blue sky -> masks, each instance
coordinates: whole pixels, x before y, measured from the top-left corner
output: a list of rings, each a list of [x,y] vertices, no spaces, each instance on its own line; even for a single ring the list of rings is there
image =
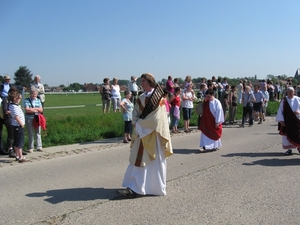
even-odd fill
[[[155,0],[149,1],[139,0],[6,0],[0,0],[0,75],[9,74],[12,78],[19,66],[26,66],[35,75],[40,75],[43,83],[52,86],[77,82],[81,84],[86,83],[102,83],[104,77],[112,78],[129,79],[131,75],[138,76],[145,72],[152,72],[158,81],[170,75],[183,78],[187,76],[212,78],[210,76],[247,77],[256,75],[260,78],[264,78],[269,74],[294,76],[296,70],[300,65],[299,59],[300,39],[300,0],[294,0],[185,0]]]

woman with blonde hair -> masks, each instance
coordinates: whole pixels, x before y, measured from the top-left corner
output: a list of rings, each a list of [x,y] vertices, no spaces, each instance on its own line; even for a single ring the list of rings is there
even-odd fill
[[[187,89],[190,84],[193,89],[194,84],[192,82],[191,76],[186,76],[186,78],[184,82],[182,87],[184,88],[182,89]]]

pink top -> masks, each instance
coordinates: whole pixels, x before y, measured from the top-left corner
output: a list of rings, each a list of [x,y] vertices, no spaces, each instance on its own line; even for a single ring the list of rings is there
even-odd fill
[[[170,112],[170,104],[168,100],[169,99],[164,99],[165,101],[166,111],[169,112]]]
[[[174,84],[172,80],[167,80],[166,84],[166,88],[169,92],[174,93],[174,88],[171,86],[174,86]]]

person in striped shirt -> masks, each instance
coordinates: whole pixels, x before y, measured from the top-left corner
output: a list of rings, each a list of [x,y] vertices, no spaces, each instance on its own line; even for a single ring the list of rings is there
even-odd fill
[[[24,133],[25,119],[24,114],[19,104],[22,98],[22,95],[17,91],[13,91],[9,93],[9,98],[12,103],[9,106],[9,110],[12,118],[11,121],[13,129],[14,144],[14,148],[16,155],[16,159],[19,163],[28,162],[29,160],[22,156],[22,150],[24,143]]]

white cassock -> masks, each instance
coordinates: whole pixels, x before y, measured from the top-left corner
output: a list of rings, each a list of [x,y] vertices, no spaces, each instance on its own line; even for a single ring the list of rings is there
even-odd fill
[[[291,99],[290,99],[287,97],[285,97],[293,112],[298,111],[300,111],[300,98],[296,96],[295,96]],[[280,103],[280,104],[279,108],[277,112],[276,119],[277,122],[281,122],[284,121],[283,110],[283,105],[284,101],[282,100]],[[283,149],[297,148],[296,147],[296,146],[289,142],[287,138],[287,136],[282,135],[282,145]]]
[[[128,187],[135,192],[141,195],[155,195],[162,196],[166,195],[166,174],[167,168],[166,159],[164,153],[161,146],[160,139],[157,134],[156,139],[156,159],[152,161],[147,165],[143,167],[137,167],[131,164],[130,163],[125,173],[122,186],[124,187]],[[136,129],[141,137],[145,136],[153,131],[153,130],[145,128],[139,126],[137,121],[136,125]]]
[[[221,124],[224,122],[224,115],[223,111],[222,106],[219,100],[215,99],[211,101],[209,101],[209,108],[212,114],[215,118],[215,122]],[[222,146],[221,139],[217,140],[215,140],[211,139],[201,132],[200,143],[200,147],[205,147],[206,150],[215,149],[221,146]]]

